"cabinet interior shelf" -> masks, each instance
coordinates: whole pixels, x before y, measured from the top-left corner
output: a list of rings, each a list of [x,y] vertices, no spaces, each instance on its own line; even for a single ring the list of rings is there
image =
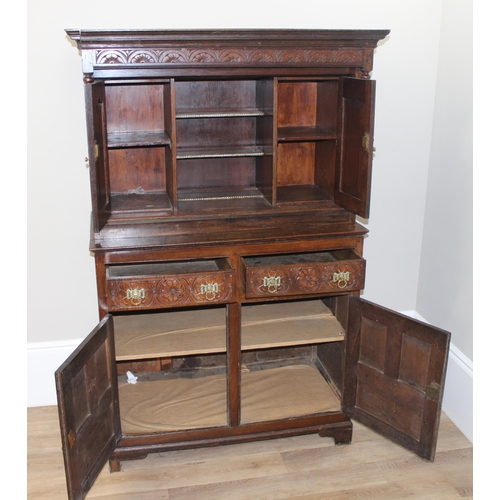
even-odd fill
[[[336,135],[333,129],[325,127],[315,126],[288,126],[278,128],[278,142],[285,142],[314,141],[325,140],[331,140],[336,139]]]
[[[220,109],[204,109],[182,110],[178,110],[176,114],[176,119],[205,118],[210,118],[253,117],[266,116],[271,115],[271,111],[255,108],[236,108],[232,109],[226,108],[227,109],[222,108]]]
[[[119,316],[114,317],[117,361],[128,361],[152,358],[169,357],[226,352],[226,312],[224,307],[185,311],[179,311]],[[326,306],[319,300],[252,305],[245,305],[242,310],[242,350],[252,350],[283,346],[289,346],[339,341],[344,339],[344,329]]]
[[[170,214],[173,210],[172,204],[168,196],[165,192],[157,193],[152,193],[142,192],[142,188],[140,188],[125,194],[116,194],[111,196],[111,215],[120,219],[120,215],[146,212],[151,214],[156,213],[166,213]]]
[[[133,147],[167,146],[171,147],[171,140],[167,133],[163,131],[137,131],[133,132],[108,132],[108,147],[113,149]]]
[[[247,157],[265,156],[265,153],[262,149],[252,146],[236,148],[216,148],[194,149],[189,148],[177,150],[177,159],[192,159],[215,158]]]

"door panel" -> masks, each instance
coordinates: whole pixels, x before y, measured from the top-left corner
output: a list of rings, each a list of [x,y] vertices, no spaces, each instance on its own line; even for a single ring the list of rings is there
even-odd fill
[[[94,225],[96,230],[101,229],[105,222],[109,211],[110,196],[109,175],[109,168],[107,144],[106,103],[106,98],[105,85],[103,81],[97,81],[85,85],[85,92],[87,112],[87,126],[91,188],[92,194],[92,210],[94,218]]]
[[[114,347],[112,318],[108,315],[60,367],[55,373],[61,431],[62,444],[66,473],[68,496],[70,500],[78,500],[83,499],[113,451],[121,434],[118,400],[118,393]]]
[[[408,449],[429,460],[434,459],[450,337],[449,333],[399,314],[355,297],[349,297],[349,320],[346,338],[346,356],[343,398],[343,412]]]
[[[350,78],[341,78],[341,84],[340,121],[339,125],[340,135],[337,164],[335,176],[335,202],[344,208],[364,218],[368,218],[369,212],[373,147],[375,81]]]

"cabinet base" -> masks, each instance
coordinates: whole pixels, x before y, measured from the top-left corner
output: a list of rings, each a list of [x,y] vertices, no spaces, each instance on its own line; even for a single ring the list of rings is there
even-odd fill
[[[115,449],[109,461],[111,472],[121,471],[120,461],[142,459],[151,453],[225,445],[289,437],[307,434],[317,434],[322,437],[329,437],[333,439],[336,445],[347,444],[352,441],[352,422],[346,417],[342,415],[336,415],[342,420],[336,422],[299,427],[287,426],[291,422],[283,422],[283,428],[266,430],[251,429],[255,427],[264,427],[265,424],[219,429],[208,431],[195,431],[191,433],[184,433],[184,439],[169,440],[165,438],[165,442],[160,442],[166,435],[159,436],[156,443],[130,445],[126,445],[126,441],[140,439],[128,437]],[[146,440],[153,441],[154,437],[150,434]]]

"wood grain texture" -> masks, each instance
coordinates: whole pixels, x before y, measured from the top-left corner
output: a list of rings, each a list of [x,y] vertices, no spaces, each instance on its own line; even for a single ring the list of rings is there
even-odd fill
[[[440,431],[435,462],[430,464],[355,422],[352,444],[336,447],[331,440],[314,434],[267,441],[165,453],[151,454],[145,460],[122,461],[122,471],[111,474],[106,465],[87,496],[88,499],[113,500],[195,500],[201,499],[234,500],[294,499],[301,500],[373,499],[384,500],[407,498],[448,500],[473,498],[472,461],[472,445],[443,413],[441,418]],[[63,500],[67,499],[57,409],[52,407],[28,408],[28,500]]]

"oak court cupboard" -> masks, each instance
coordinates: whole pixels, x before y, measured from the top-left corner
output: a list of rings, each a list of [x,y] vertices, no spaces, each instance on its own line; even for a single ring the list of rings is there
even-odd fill
[[[92,205],[90,249],[95,259],[100,323],[55,373],[69,499],[83,499],[107,460],[116,472],[122,460],[142,458],[152,452],[219,445],[313,433],[333,438],[337,444],[351,442],[353,418],[430,461],[434,458],[450,334],[361,299],[365,275],[363,240],[368,230],[356,222],[356,215],[368,219],[373,148],[375,83],[370,78],[375,46],[389,34],[389,30],[268,30],[128,31],[67,29],[67,35],[76,42],[82,58],[88,138]]]

